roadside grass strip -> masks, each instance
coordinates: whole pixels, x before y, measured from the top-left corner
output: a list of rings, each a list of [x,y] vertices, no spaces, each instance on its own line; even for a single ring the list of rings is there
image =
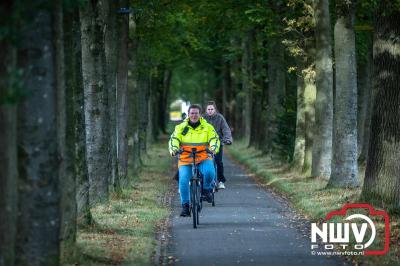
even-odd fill
[[[329,212],[341,209],[344,204],[349,203],[364,203],[359,200],[361,192],[361,187],[354,189],[332,188],[326,188],[328,181],[320,178],[312,178],[301,175],[291,169],[289,164],[285,164],[281,162],[274,161],[269,157],[263,155],[261,151],[248,146],[244,141],[236,141],[234,145],[227,147],[228,154],[248,169],[255,177],[259,183],[276,191],[290,202],[292,206],[309,220],[313,222],[321,221]],[[357,256],[347,257],[357,265],[400,265],[400,217],[398,213],[389,213],[390,219],[390,252],[382,256]],[[376,208],[385,209],[383,203],[375,203],[372,205]],[[384,239],[383,234],[384,230],[378,230],[378,239]],[[360,169],[360,178],[363,179],[364,169]],[[376,246],[381,246],[384,244],[378,242]],[[383,229],[378,226],[377,229]]]
[[[148,152],[148,156],[144,161],[144,165],[140,173],[134,177],[130,176],[132,185],[129,189],[124,190],[119,195],[114,194],[108,204],[100,204],[91,210],[95,223],[92,227],[80,229],[77,240],[78,250],[79,254],[77,260],[77,265],[153,265],[152,256],[154,255],[157,243],[155,237],[157,229],[157,225],[167,218],[170,213],[170,207],[163,203],[164,196],[168,192],[171,181],[171,169],[172,161],[166,150],[165,143],[163,144],[156,144],[150,147]]]

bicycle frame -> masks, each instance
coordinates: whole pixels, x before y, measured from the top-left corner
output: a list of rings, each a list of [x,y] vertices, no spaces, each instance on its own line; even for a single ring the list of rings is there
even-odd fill
[[[203,184],[203,177],[196,163],[196,154],[202,152],[206,151],[208,153],[212,153],[208,149],[197,151],[195,147],[190,151],[185,150],[181,150],[177,153],[182,154],[183,152],[190,153],[193,159],[192,164],[192,175],[189,182],[190,190],[190,207],[193,219],[193,228],[196,228],[199,223],[199,213],[202,208],[202,204]],[[214,199],[213,200],[213,206],[215,206]]]

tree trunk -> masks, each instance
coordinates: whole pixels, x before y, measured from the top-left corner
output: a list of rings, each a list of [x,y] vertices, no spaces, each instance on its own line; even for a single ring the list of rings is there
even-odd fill
[[[140,155],[139,134],[139,115],[138,111],[139,99],[138,76],[138,48],[138,40],[135,38],[130,40],[129,45],[129,60],[128,65],[131,70],[131,74],[128,76],[129,102],[128,109],[129,117],[128,121],[129,127],[128,136],[128,144],[130,148],[129,156],[132,167],[132,176],[136,175],[141,165]],[[129,27],[131,32],[135,32],[135,22],[131,19]]]
[[[85,124],[84,95],[82,69],[81,37],[79,13],[79,10],[74,9],[65,14],[64,23],[65,21],[65,54],[67,97],[67,115],[68,119],[74,119],[71,123],[74,131],[67,133],[73,135],[74,149],[73,158],[73,163],[76,176],[75,185],[76,183],[77,222],[77,226],[85,226],[89,225],[93,222],[90,210],[89,193],[89,181],[88,168],[86,156],[86,139]],[[71,130],[69,125],[66,130]]]
[[[145,155],[147,151],[147,139],[149,119],[148,98],[149,100],[149,77],[147,77],[147,73],[140,73],[138,80],[138,103],[137,107],[138,107],[137,111],[139,127],[138,126],[139,134],[139,143],[140,151],[141,155]]]
[[[245,99],[243,91],[243,85],[242,81],[239,77],[239,72],[241,71],[240,67],[241,63],[241,60],[236,60],[238,61],[235,65],[234,63],[234,68],[233,72],[235,73],[235,78],[234,76],[236,90],[234,110],[235,116],[235,125],[234,127],[235,137],[240,138],[244,137],[245,135],[244,118],[242,110],[244,109],[244,105]]]
[[[316,97],[315,76],[315,72],[312,66],[310,66],[303,70],[304,86],[305,86],[304,93],[304,103],[305,107],[304,111],[305,121],[305,140],[304,157],[304,161],[302,171],[302,173],[308,176],[311,174],[312,158],[312,153],[314,140],[315,118],[315,101]]]
[[[75,144],[72,100],[72,89],[66,90],[66,81],[65,77],[66,71],[66,65],[71,62],[65,61],[64,50],[64,44],[67,39],[64,39],[63,20],[63,13],[62,2],[58,0],[54,24],[55,42],[55,62],[57,101],[57,118],[58,148],[60,157],[59,176],[59,186],[61,194],[60,210],[61,212],[60,245],[60,264],[67,264],[72,257],[73,259],[75,252],[76,230],[76,189],[74,161],[74,144]],[[65,27],[67,31],[72,27],[68,24],[69,28]]]
[[[22,102],[18,111],[18,130],[19,186],[19,194],[18,233],[16,245],[16,265],[57,265],[59,261],[60,219],[59,204],[60,206],[59,175],[58,171],[60,164],[60,158],[57,150],[56,95],[54,66],[54,37],[52,29],[53,21],[51,13],[47,10],[31,10],[34,15],[33,20],[22,28],[21,46],[18,52],[18,66],[24,70],[23,80],[28,95],[24,102]]]
[[[112,169],[110,153],[109,120],[108,97],[108,92],[105,74],[106,68],[106,64],[104,48],[104,31],[105,23],[103,14],[100,11],[100,6],[104,4],[102,1],[90,1],[80,9],[81,33],[82,57],[82,71],[83,75],[86,137],[86,150],[89,178],[89,199],[91,205],[101,202],[107,201],[109,196],[109,178],[112,174]]]
[[[400,13],[394,2],[385,0],[380,2],[377,12],[375,16],[373,53],[374,69],[373,84],[376,95],[374,102],[371,121],[371,132],[366,171],[362,195],[365,199],[372,200],[382,200],[389,205],[387,209],[399,210],[400,205],[400,134],[400,125],[398,122],[400,115],[400,92],[399,88],[400,80],[400,63],[398,42],[393,39],[394,36],[400,36],[399,26],[400,18]]]
[[[284,63],[284,49],[281,42],[281,38],[273,37],[270,41],[268,52],[268,96],[267,119],[267,126],[266,140],[265,144],[262,148],[264,152],[268,153],[272,153],[274,149],[274,140],[278,132],[278,127],[277,120],[278,114],[283,113],[282,100],[284,99],[286,82],[285,80],[286,74]]]
[[[159,114],[158,115],[158,122],[160,129],[163,134],[167,134],[167,128],[166,123],[168,119],[167,116],[168,112],[168,107],[167,107],[171,81],[172,75],[172,71],[168,69],[163,70],[162,84],[160,90],[160,100],[158,103],[159,108],[158,109]]]
[[[265,126],[264,122],[262,118],[263,114],[262,108],[263,100],[263,91],[264,87],[263,80],[262,57],[262,53],[260,52],[262,48],[262,43],[260,39],[260,34],[257,34],[254,39],[254,42],[251,65],[252,81],[253,86],[252,91],[252,103],[251,108],[252,114],[250,144],[254,147],[259,148],[263,137],[261,133]]]
[[[0,129],[0,167],[0,266],[14,265],[15,257],[16,223],[17,225],[17,185],[18,173],[17,156],[17,124],[16,99],[10,97],[17,88],[11,83],[10,72],[8,68],[15,72],[16,67],[15,48],[11,46],[10,36],[5,35],[0,41]],[[8,20],[12,11],[12,1],[2,1],[0,4],[0,25],[7,27],[13,27],[13,23]]]
[[[155,99],[155,93],[157,90],[158,83],[157,81],[157,77],[155,77],[150,74],[147,81],[147,86],[148,92],[146,101],[147,103],[146,107],[147,111],[147,117],[146,138],[146,143],[150,143],[155,140],[154,139],[156,134],[155,129],[154,121],[155,113],[154,115]]]
[[[128,90],[128,53],[129,23],[129,15],[120,15],[118,19],[119,41],[118,52],[117,88],[117,107],[118,113],[117,118],[118,140],[118,177],[116,185],[117,190],[127,186],[128,182],[127,178],[128,170],[128,99],[129,95]],[[121,7],[128,7],[128,1],[126,0],[120,0]]]
[[[357,93],[356,70],[355,45],[354,22],[354,1],[349,1],[341,0],[336,2],[337,21],[336,21],[334,34],[335,38],[336,86],[333,133],[333,147],[331,175],[329,181],[328,186],[333,187],[357,187],[360,183],[358,179],[357,150]]]
[[[300,172],[303,168],[305,152],[305,137],[306,131],[305,126],[306,122],[305,115],[305,87],[304,78],[302,73],[303,65],[301,59],[298,59],[297,66],[297,103],[296,132],[295,145],[292,166],[293,169]]]
[[[16,120],[17,122],[15,105],[1,103],[0,106],[0,128],[7,129],[7,130],[0,130],[0,266],[14,265],[15,255],[14,246],[15,248],[17,208],[17,180],[18,176],[17,165],[17,155]],[[5,78],[3,70],[5,70],[2,65],[0,74],[1,82],[1,86],[3,89]],[[11,51],[1,49],[2,52]],[[2,44],[0,48],[5,48]],[[4,59],[3,54],[0,59]]]
[[[248,143],[251,135],[252,104],[252,90],[253,90],[252,86],[253,80],[252,71],[251,67],[253,58],[252,52],[253,38],[253,32],[248,32],[242,41],[242,53],[243,53],[241,65],[243,91],[245,95],[244,109],[243,107],[242,112],[242,116],[244,120],[244,137]]]
[[[372,87],[371,83],[372,71],[372,60],[373,62],[372,53],[372,46],[370,52],[369,50],[367,57],[367,61],[363,65],[360,70],[360,76],[359,74],[361,80],[360,85],[360,97],[358,117],[358,147],[359,155],[358,159],[359,163],[364,164],[367,158],[369,141],[370,133],[371,117],[372,101]]]
[[[316,46],[316,58],[315,62],[316,74],[316,84],[315,121],[315,127],[312,160],[312,171],[311,175],[315,177],[318,176],[329,179],[331,171],[332,147],[333,108],[333,80],[331,34],[331,29],[329,7],[329,0],[315,0],[314,5],[316,26],[315,30]]]
[[[221,74],[222,82],[221,89],[222,87],[222,101],[221,105],[219,109],[225,117],[226,119],[228,115],[228,95],[230,87],[229,70],[229,63],[222,60],[222,76]]]
[[[115,182],[117,175],[117,133],[116,100],[117,91],[116,90],[117,67],[118,61],[117,40],[119,40],[119,36],[117,34],[117,16],[118,0],[102,0],[103,5],[99,5],[100,12],[105,19],[104,46],[105,51],[106,67],[105,69],[108,111],[106,114],[109,120],[108,132],[110,146],[111,174],[109,178],[109,184],[111,189],[115,188]]]

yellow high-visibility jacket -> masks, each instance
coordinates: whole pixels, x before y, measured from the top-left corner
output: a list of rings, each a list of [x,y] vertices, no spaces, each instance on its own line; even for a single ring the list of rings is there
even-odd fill
[[[219,151],[220,143],[218,135],[212,125],[206,122],[206,120],[200,117],[200,125],[194,129],[189,125],[189,117],[180,124],[176,126],[174,131],[170,138],[169,145],[169,151],[171,155],[176,150],[183,149],[189,151],[196,147],[197,151],[202,151],[208,148],[213,151],[217,152]],[[191,158],[189,153],[182,153],[179,157],[178,166],[191,164],[193,159]],[[200,163],[200,162],[209,158],[209,156],[206,151],[196,154],[196,163]]]

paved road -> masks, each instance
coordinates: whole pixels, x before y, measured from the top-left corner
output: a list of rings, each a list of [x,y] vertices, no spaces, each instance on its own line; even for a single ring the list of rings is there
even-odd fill
[[[282,199],[258,186],[242,169],[227,158],[224,158],[225,172],[228,179],[227,189],[216,193],[216,206],[207,203],[201,212],[199,229],[192,229],[192,219],[179,217],[180,210],[179,195],[176,194],[173,202],[174,208],[169,243],[166,251],[170,261],[177,265],[203,266],[220,265],[343,265],[344,261],[337,257],[314,256],[310,254],[310,237],[306,227],[310,224],[298,218]]]

